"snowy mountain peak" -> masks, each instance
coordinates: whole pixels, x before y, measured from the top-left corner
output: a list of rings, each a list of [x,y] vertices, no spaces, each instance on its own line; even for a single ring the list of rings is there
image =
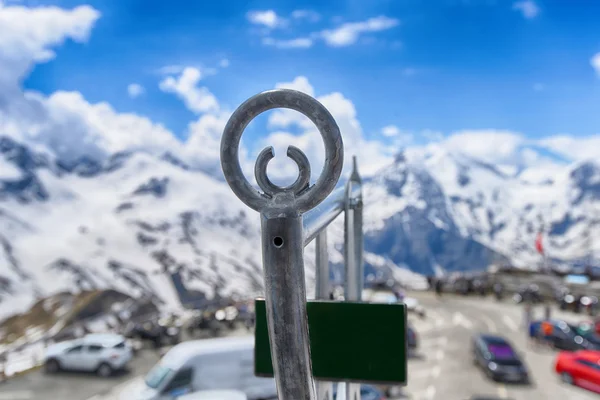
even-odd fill
[[[0,316],[24,309],[36,299],[65,290],[74,291],[108,287],[136,295],[160,299],[162,307],[173,308],[194,304],[227,293],[259,293],[263,289],[258,215],[241,203],[222,179],[188,167],[176,154],[166,153],[158,156],[144,152],[120,152],[100,160],[84,156],[69,162],[8,138],[0,138]],[[394,162],[363,183],[365,206],[365,256],[367,274],[374,276],[398,276],[399,267],[419,273],[480,269],[492,263],[509,262],[524,267],[536,267],[542,262],[534,247],[535,236],[542,228],[546,233],[546,250],[555,263],[581,258],[599,245],[582,240],[600,226],[596,205],[600,191],[600,168],[593,162],[568,166],[552,175],[551,181],[543,183],[525,182],[520,174],[510,174],[502,167],[435,147],[425,154],[407,150],[398,153]],[[336,278],[343,277],[343,227],[341,218],[331,228],[330,256]],[[314,247],[306,248],[308,291],[312,290]]]
[[[36,153],[28,149],[25,145],[18,143],[11,138],[4,136],[0,136],[0,153],[5,160],[13,164],[17,167],[22,170],[30,171],[34,169],[48,167],[50,166],[50,162],[45,155]]]
[[[593,161],[589,161],[577,165],[574,169],[572,169],[569,175],[572,183],[572,187],[575,193],[571,203],[574,205],[579,205],[583,200],[592,201],[600,201],[600,165]]]

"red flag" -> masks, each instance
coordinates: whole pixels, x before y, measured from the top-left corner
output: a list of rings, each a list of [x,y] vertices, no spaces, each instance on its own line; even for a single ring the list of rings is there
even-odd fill
[[[544,254],[543,243],[542,239],[542,234],[543,233],[539,232],[535,242],[535,246],[538,253],[543,254]]]

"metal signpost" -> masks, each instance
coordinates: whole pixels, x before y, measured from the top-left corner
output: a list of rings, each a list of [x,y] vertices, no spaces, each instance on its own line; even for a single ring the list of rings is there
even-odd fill
[[[265,285],[265,300],[256,300],[255,353],[255,372],[257,376],[275,376],[279,400],[331,400],[333,390],[332,382],[378,382],[406,384],[406,307],[402,304],[372,304],[360,303],[364,277],[363,256],[362,204],[361,181],[354,158],[354,170],[345,187],[334,191],[342,172],[344,151],[340,131],[334,119],[325,107],[312,97],[294,90],[279,89],[261,93],[247,100],[233,113],[225,128],[221,144],[221,163],[225,178],[238,198],[261,215],[262,245]],[[238,157],[241,135],[250,121],[263,112],[276,108],[288,108],[305,114],[317,127],[324,141],[326,156],[322,173],[314,185],[310,185],[311,170],[308,160],[302,151],[290,145],[286,154],[298,164],[299,178],[289,187],[279,187],[270,181],[266,173],[267,164],[275,156],[272,147],[266,148],[259,155],[254,169],[256,181],[262,192],[254,189],[243,174]],[[329,263],[327,249],[327,227],[341,212],[345,213],[345,230],[346,298],[344,302],[329,301]],[[316,301],[306,302],[303,251],[305,246],[316,238]],[[350,400],[360,399],[360,384],[352,384],[345,389]],[[315,392],[314,377],[319,381]]]

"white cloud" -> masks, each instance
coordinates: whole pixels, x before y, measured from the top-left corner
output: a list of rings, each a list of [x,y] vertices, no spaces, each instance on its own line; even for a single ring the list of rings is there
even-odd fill
[[[323,96],[316,96],[316,99],[324,105],[336,119],[340,128],[344,134],[344,138],[349,138],[355,140],[361,137],[362,133],[359,121],[356,117],[356,110],[353,103],[338,92],[334,92]],[[315,129],[311,121],[303,115],[293,110],[281,109],[272,111],[268,121],[270,127],[285,128],[295,125],[305,129]],[[286,88],[300,91],[315,97],[315,92],[313,87],[305,76],[298,76],[291,82],[280,83],[276,84],[276,88]]]
[[[261,141],[261,148],[270,145],[274,147],[277,156],[269,165],[269,176],[279,184],[290,183],[297,175],[297,169],[292,162],[285,157],[285,151],[288,145],[294,145],[305,152],[311,164],[313,179],[318,178],[324,162],[324,149],[323,142],[316,128],[308,118],[301,114],[292,110],[278,109],[271,112],[268,123],[271,128],[279,129]],[[352,155],[356,155],[362,160],[370,160],[360,165],[361,173],[366,176],[373,174],[382,167],[393,160],[393,149],[376,140],[370,141],[365,139],[361,127],[354,104],[339,91],[319,96],[315,98],[324,105],[334,117],[342,133],[345,153],[345,167],[346,173],[351,167],[351,161]],[[315,97],[315,90],[306,77],[298,76],[293,81],[276,84],[276,88],[287,88],[297,90]],[[281,129],[296,126],[300,128],[302,133],[297,136]]]
[[[131,113],[121,113],[105,102],[91,104],[84,99],[81,93],[60,91],[47,96],[31,91],[23,92],[19,84],[36,62],[42,62],[54,56],[53,48],[70,39],[79,42],[86,41],[95,22],[100,14],[90,7],[84,6],[69,10],[52,7],[37,7],[33,8],[0,6],[0,106],[0,132],[24,141],[49,148],[65,159],[71,159],[86,155],[102,157],[110,153],[126,150],[140,150],[161,153],[168,151],[190,155],[198,149],[198,138],[203,128],[212,133],[209,119],[201,120],[190,128],[189,151],[169,130],[145,117]],[[193,89],[193,79],[179,78],[173,89]],[[164,72],[184,71],[180,66],[168,66]],[[190,102],[195,105],[192,95]]]
[[[307,118],[301,114],[295,111],[287,109],[278,109],[271,112],[268,119],[268,126],[274,128],[285,128],[296,124],[308,130],[312,126],[312,122]],[[291,89],[300,91],[314,97],[314,89],[306,77],[302,76],[298,76],[291,82],[277,83],[275,87],[279,89],[280,88]]]
[[[52,49],[70,39],[76,42],[86,42],[91,30],[100,15],[98,11],[88,6],[82,6],[69,10],[53,7],[39,7],[7,6],[0,6],[0,103],[0,131],[25,141],[35,140],[38,145],[45,145],[65,157],[76,157],[82,154],[100,155],[108,151],[117,151],[129,148],[148,148],[158,145],[164,147],[177,142],[171,133],[159,125],[155,125],[147,119],[133,114],[118,114],[106,102],[93,105],[86,102],[79,92],[57,92],[48,97],[31,91],[23,92],[20,85],[35,63],[46,61],[56,56]]]
[[[314,97],[314,89],[306,77],[302,76],[297,76],[292,82],[288,82],[278,83],[274,86],[278,89],[284,88],[285,89],[291,89],[295,90],[300,91]]]
[[[330,46],[337,47],[349,46],[357,42],[361,34],[371,32],[376,32],[390,29],[399,25],[399,20],[383,16],[379,16],[360,22],[345,23],[335,29],[322,31],[321,34],[326,43]]]
[[[569,135],[557,135],[539,140],[539,144],[540,144],[569,159],[573,161],[579,161],[591,159],[600,159],[600,135],[595,135],[584,137],[576,137]]]
[[[98,11],[89,6],[80,6],[70,10],[65,10],[55,7],[39,7],[34,9],[21,6],[3,6],[0,2],[0,66],[0,103],[7,101],[7,97],[20,92],[19,85],[21,81],[30,71],[34,63],[46,62],[55,57],[52,47],[60,45],[68,39],[81,43],[87,41],[92,27],[100,16]]]
[[[590,63],[592,67],[600,77],[600,52],[598,53],[597,53],[591,58]]]
[[[533,19],[539,14],[540,10],[536,3],[531,0],[525,0],[523,1],[518,1],[513,4],[513,9],[518,11],[522,14],[524,18],[529,19]]]
[[[224,68],[225,68],[229,67],[230,63],[231,62],[227,59],[221,59],[219,63],[219,67]]]
[[[296,10],[291,13],[292,18],[297,19],[305,19],[309,21],[310,22],[316,22],[320,20],[320,14],[312,10]]]
[[[228,112],[220,112],[216,114],[204,114],[196,121],[189,124],[188,129],[188,137],[185,148],[186,157],[196,166],[205,170],[220,174],[220,143],[224,128],[231,114]]]
[[[299,48],[310,48],[313,44],[313,40],[310,38],[298,38],[287,40],[278,40],[268,37],[262,39],[262,44],[264,45],[271,46],[282,49]]]
[[[388,137],[394,137],[399,135],[400,134],[400,130],[397,126],[393,125],[389,125],[382,128],[382,132],[383,136]]]
[[[382,128],[381,134],[389,139],[391,145],[394,149],[394,153],[398,151],[398,149],[403,149],[408,147],[414,145],[415,135],[411,132],[402,130],[394,125],[389,125]]]
[[[557,135],[539,139],[530,139],[518,132],[487,129],[489,130],[467,130],[454,132],[445,137],[438,133],[437,138],[431,137],[424,147],[433,149],[441,147],[453,153],[461,153],[486,162],[499,165],[509,165],[514,167],[527,168],[529,174],[537,176],[545,175],[542,170],[546,169],[554,171],[565,162],[573,162],[594,159],[600,159],[600,135],[595,135],[584,137],[579,137],[568,135]],[[555,155],[547,155],[548,150]],[[546,151],[540,151],[541,147]]]
[[[499,163],[518,164],[524,161],[519,151],[521,146],[525,144],[525,138],[517,132],[498,130],[490,130],[470,130],[458,131],[452,134],[442,141],[440,143],[443,147],[453,152],[463,153],[491,163]]]
[[[308,36],[285,40],[268,37],[263,38],[262,45],[271,46],[282,49],[297,48],[308,48],[312,46],[316,40],[324,40],[326,44],[332,47],[342,47],[349,46],[356,43],[364,33],[377,32],[393,28],[399,24],[399,20],[383,16],[378,16],[359,22],[355,22],[345,23],[334,29],[325,30],[318,32],[313,32]],[[263,35],[269,34],[269,29],[288,25],[288,20],[277,15],[272,9],[268,11],[254,11],[247,14],[249,20],[255,24],[263,25],[269,28],[262,32]],[[316,22],[320,17],[318,13],[308,10],[295,10],[291,15],[291,19],[306,19],[312,22]],[[362,43],[368,43],[374,40],[373,38],[362,38]]]
[[[144,87],[139,84],[135,83],[134,83],[127,85],[127,89],[128,95],[132,98],[136,98],[145,93],[145,91]]]
[[[219,110],[219,104],[215,96],[205,87],[197,87],[202,78],[202,73],[199,69],[191,67],[186,67],[178,77],[170,76],[165,78],[159,83],[159,87],[162,91],[176,94],[184,103],[189,110],[198,114],[206,112],[215,112]]]
[[[286,20],[278,15],[272,10],[266,10],[264,11],[249,11],[246,16],[249,22],[258,25],[262,25],[272,29],[286,24]]]
[[[19,84],[34,64],[54,55],[52,48],[69,39],[85,41],[99,14],[91,8],[77,8],[71,11],[50,7],[27,8],[21,7],[1,7],[0,20],[13,25],[14,30],[8,31],[5,24],[0,26],[0,65],[4,66],[0,74],[0,132],[46,145],[64,157],[76,157],[83,154],[100,155],[117,151],[138,149],[161,153],[168,150],[181,154],[206,170],[219,171],[219,144],[222,131],[230,113],[220,108],[218,100],[205,88],[197,87],[205,70],[169,66],[171,74],[161,82],[162,89],[180,97],[190,109],[201,115],[188,126],[188,140],[183,144],[169,130],[145,117],[131,113],[121,113],[105,102],[89,104],[80,93],[60,91],[48,96],[29,91],[23,92]],[[534,168],[549,162],[529,145],[542,146],[575,161],[600,157],[600,135],[582,138],[560,135],[534,141],[528,140],[521,134],[509,131],[482,130],[476,131],[459,131],[445,137],[438,132],[421,132],[422,136],[451,151],[461,152],[489,162],[520,164]],[[368,140],[364,137],[357,111],[352,101],[339,92],[319,94],[306,77],[298,76],[290,82],[275,85],[296,89],[316,97],[334,116],[341,130],[344,140],[346,171],[351,167],[351,155],[356,154],[361,161],[361,172],[367,177],[392,160],[396,147],[410,142],[412,136],[399,128],[393,138],[394,146],[385,145],[377,140]],[[295,166],[288,161],[283,152],[288,144],[294,144],[305,151],[313,167],[313,176],[317,177],[322,167],[324,154],[322,139],[311,122],[299,113],[289,110],[272,110],[267,124],[276,131],[264,139],[261,144],[274,145],[278,155],[268,170],[274,174],[287,179],[296,177]],[[247,161],[247,146],[241,146],[242,165],[251,169],[254,161]],[[299,135],[285,131],[291,126],[299,128]],[[395,130],[386,128],[387,135]],[[251,150],[261,150],[260,146]]]
[[[92,104],[88,103],[79,92],[64,92],[60,91],[54,93],[46,99],[42,98],[37,99],[45,106],[47,118],[38,126],[31,127],[40,129],[38,134],[43,137],[45,142],[50,143],[64,142],[69,147],[64,149],[64,154],[74,150],[84,153],[99,154],[95,148],[111,153],[126,150],[137,150],[164,151],[168,149],[180,149],[180,143],[169,130],[161,125],[154,123],[147,118],[131,113],[117,113],[110,104],[103,102]]]

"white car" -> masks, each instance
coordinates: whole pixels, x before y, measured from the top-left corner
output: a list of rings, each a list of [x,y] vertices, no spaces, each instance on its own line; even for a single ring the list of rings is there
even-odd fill
[[[179,400],[185,395],[190,395],[190,399],[197,399],[191,395],[202,396],[201,392],[210,391],[240,391],[250,400],[268,399],[277,398],[276,384],[274,378],[257,377],[254,373],[254,335],[239,337],[228,337],[188,341],[180,343],[169,350],[146,376],[137,378],[119,391],[118,400]],[[215,397],[197,397],[198,400],[212,399]],[[239,398],[229,396],[226,400],[235,400]]]
[[[55,373],[62,370],[95,372],[102,377],[106,377],[111,375],[116,371],[124,369],[132,358],[132,351],[124,336],[113,334],[89,334],[82,338],[58,343],[52,345],[47,348],[44,360],[45,371],[48,373]]]
[[[422,305],[421,305],[417,299],[410,297],[405,297],[403,302],[404,302],[409,312],[414,312],[420,316],[420,317],[424,317],[425,315],[425,310]]]
[[[425,317],[425,310],[416,298],[408,297],[404,297],[400,299],[393,293],[388,291],[384,291],[368,292],[364,291],[365,296],[370,302],[379,303],[384,303],[391,304],[401,302],[405,304],[408,312],[413,312],[417,314],[421,317]]]

